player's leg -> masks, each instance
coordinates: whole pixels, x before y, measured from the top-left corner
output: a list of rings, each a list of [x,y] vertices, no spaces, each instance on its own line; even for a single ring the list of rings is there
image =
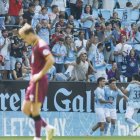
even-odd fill
[[[100,136],[103,136],[104,134],[104,130],[105,120],[104,122],[100,122]]]
[[[98,124],[97,122],[92,128],[92,129],[90,133],[91,136],[100,126],[99,122]]]
[[[22,109],[21,109],[23,113],[27,115],[27,116],[31,116],[31,106],[32,102],[30,101],[24,100],[23,102]]]
[[[129,106],[128,106],[126,110],[125,119],[128,124],[129,128],[129,135],[132,135],[133,133],[133,127],[135,124],[135,126],[139,124],[133,119],[132,118],[134,114],[134,108]]]
[[[138,128],[140,128],[140,124],[137,124],[134,129],[134,131],[137,131]],[[136,114],[137,113],[139,109],[137,109],[139,108],[135,109],[134,114]]]
[[[100,129],[100,136],[103,136],[104,134],[104,125],[106,121],[105,116],[105,112],[104,108],[98,108],[96,111],[97,117],[98,123],[99,121]]]
[[[42,120],[41,116],[40,115],[41,104],[42,105],[40,102],[32,102],[31,109],[31,111],[32,117],[35,123],[35,136],[36,138],[40,138],[41,134]],[[48,124],[44,124],[45,126]]]
[[[106,119],[104,131],[104,134],[107,135],[108,130],[111,120],[110,113],[110,109],[109,108],[105,108],[105,115]]]
[[[107,135],[108,130],[111,120],[111,118],[110,117],[106,117],[106,120],[104,128],[104,134]]]
[[[113,136],[115,129],[116,119],[111,119],[111,125],[110,132],[111,136]]]
[[[116,109],[111,109],[111,113],[110,111],[111,115],[111,124],[110,133],[112,137],[113,135],[115,130],[115,126],[117,118],[117,116]]]

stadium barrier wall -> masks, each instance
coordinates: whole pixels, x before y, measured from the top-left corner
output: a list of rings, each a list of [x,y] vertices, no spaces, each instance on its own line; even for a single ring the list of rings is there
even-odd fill
[[[49,87],[48,94],[42,107],[42,112],[41,114],[48,122],[56,127],[56,136],[82,136],[86,135],[90,132],[92,125],[96,123],[96,116],[94,110],[94,91],[98,85],[96,83],[74,82],[50,82]],[[25,116],[21,111],[21,106],[25,95],[25,91],[28,85],[28,81],[0,81],[0,125],[1,127],[0,132],[0,136],[34,136],[34,124],[33,120]],[[117,112],[118,118],[115,131],[115,135],[119,136],[123,136],[128,135],[128,127],[124,119],[124,115],[126,108],[126,103],[120,96],[117,100]],[[117,83],[118,87],[126,87],[128,83]],[[140,121],[140,112],[135,116],[134,116],[137,121]],[[134,135],[140,135],[140,130],[134,133]],[[94,135],[98,136],[100,131],[96,131]],[[42,135],[45,135],[45,129],[42,130]]]

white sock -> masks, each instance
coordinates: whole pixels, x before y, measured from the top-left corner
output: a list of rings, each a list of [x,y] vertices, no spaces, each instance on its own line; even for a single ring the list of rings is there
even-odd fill
[[[49,124],[46,126],[47,131],[51,129],[55,129],[53,128],[55,127]]]
[[[104,135],[104,131],[100,131],[100,136],[103,136]]]

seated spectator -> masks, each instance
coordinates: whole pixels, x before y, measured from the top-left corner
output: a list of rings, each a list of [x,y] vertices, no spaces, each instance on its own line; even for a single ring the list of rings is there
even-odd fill
[[[62,38],[60,38],[58,43],[55,44],[52,49],[52,54],[54,55],[55,61],[56,72],[58,73],[62,73],[63,72],[64,64],[65,61],[64,61],[67,54],[67,50],[64,44],[64,39]]]
[[[15,68],[12,72],[12,76],[13,80],[24,80],[24,79],[26,76],[26,71],[23,67],[21,62],[17,61],[15,64]]]
[[[136,53],[134,49],[131,49],[130,53],[128,53],[130,54],[126,56],[126,71],[125,75],[128,79],[128,82],[131,82],[132,80],[132,75],[136,73],[139,73],[139,63],[140,59],[138,55]]]
[[[117,63],[115,62],[112,63],[112,68],[110,70],[106,69],[107,77],[108,75],[108,80],[112,79],[110,78],[115,78],[118,82],[120,79],[120,74],[117,67]]]

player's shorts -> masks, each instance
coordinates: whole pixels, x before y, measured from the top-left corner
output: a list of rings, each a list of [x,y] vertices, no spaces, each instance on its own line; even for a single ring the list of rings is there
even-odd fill
[[[117,116],[116,109],[113,109],[105,108],[105,116],[106,118],[109,117],[112,119],[116,120],[117,118]]]
[[[95,108],[96,115],[97,119],[97,122],[106,122],[105,115],[105,113],[104,108]]]
[[[43,103],[46,95],[47,95],[48,87],[48,80],[47,76],[44,76],[44,77],[35,83],[30,82],[26,92],[25,99],[25,100],[29,101],[27,100],[34,102],[39,102]]]
[[[125,118],[132,118],[135,112],[136,113],[137,113],[139,109],[137,108],[135,108],[131,106],[127,106],[126,113],[125,114]]]

